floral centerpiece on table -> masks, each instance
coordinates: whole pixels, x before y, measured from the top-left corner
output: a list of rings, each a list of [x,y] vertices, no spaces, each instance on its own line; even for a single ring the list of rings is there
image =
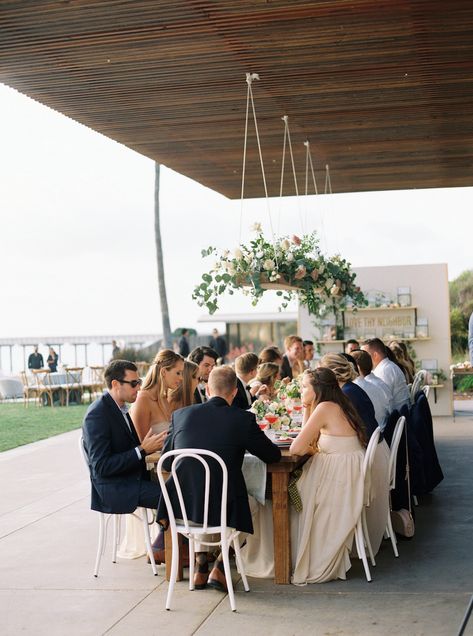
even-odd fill
[[[256,223],[252,228],[257,236],[246,245],[241,245],[232,253],[228,250],[223,251],[209,272],[203,274],[201,283],[194,288],[193,297],[200,306],[206,306],[211,315],[218,309],[218,298],[227,292],[231,295],[237,290],[242,290],[252,298],[252,304],[256,305],[266,289],[276,289],[281,299],[280,309],[285,309],[292,298],[298,297],[300,302],[307,307],[310,314],[322,316],[329,311],[337,312],[346,307],[349,300],[354,308],[367,305],[364,295],[355,283],[355,274],[351,271],[349,263],[339,255],[329,258],[322,255],[320,251],[316,232],[299,237],[294,235],[290,238],[286,236],[272,241],[264,238],[260,224]],[[202,252],[202,257],[217,254],[216,248],[210,247]]]
[[[298,379],[294,379],[288,383],[285,388],[285,393],[286,397],[292,400],[300,400],[301,396],[301,388]]]
[[[282,402],[274,401],[271,402],[258,399],[253,402],[250,412],[255,413],[257,420],[263,420],[268,415],[272,415],[278,418],[275,422],[271,423],[270,428],[277,430],[281,429],[281,427],[289,427],[291,420],[288,414],[285,406]]]

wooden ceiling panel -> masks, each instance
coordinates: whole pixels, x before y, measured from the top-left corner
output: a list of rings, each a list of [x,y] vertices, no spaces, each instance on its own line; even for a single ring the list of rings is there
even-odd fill
[[[284,130],[281,116],[288,115],[300,189],[304,181],[306,139],[310,140],[320,188],[325,164],[329,163],[335,192],[469,185],[473,184],[473,4],[467,0],[322,0],[307,2],[295,0],[157,0],[35,0],[25,1],[0,0],[0,81],[155,160],[235,199],[240,195],[246,93],[245,72],[258,72],[261,79],[253,85],[269,192],[278,195]],[[245,195],[264,196],[254,130],[250,124]],[[294,194],[291,176],[287,173],[285,194]]]

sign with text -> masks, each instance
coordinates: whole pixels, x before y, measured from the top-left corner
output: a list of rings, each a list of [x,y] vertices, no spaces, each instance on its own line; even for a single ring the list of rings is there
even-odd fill
[[[344,312],[344,325],[346,330],[360,338],[370,338],[374,337],[385,338],[390,336],[395,337],[414,338],[415,334],[416,320],[416,313],[414,308],[389,309],[390,310],[373,308],[359,311],[355,313],[348,311]]]

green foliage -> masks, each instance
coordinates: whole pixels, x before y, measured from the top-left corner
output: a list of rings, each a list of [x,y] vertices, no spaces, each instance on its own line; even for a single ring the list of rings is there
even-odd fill
[[[355,286],[355,276],[349,263],[339,255],[329,258],[324,257],[320,252],[316,232],[301,237],[285,237],[272,241],[265,239],[259,224],[255,224],[256,238],[250,241],[248,245],[240,245],[231,256],[229,250],[225,250],[210,271],[203,274],[201,282],[194,288],[193,297],[200,306],[205,306],[212,315],[218,308],[218,298],[226,293],[233,294],[235,290],[243,289],[243,293],[251,297],[253,307],[257,304],[268,287],[281,286],[276,292],[280,299],[280,310],[285,309],[292,298],[298,297],[302,305],[306,305],[310,314],[321,316],[331,311],[337,313],[350,302],[355,308],[367,305],[367,303],[359,287]],[[214,254],[215,250],[211,247],[201,252],[203,256]]]
[[[77,405],[66,407],[39,407],[31,403],[27,409],[22,403],[5,403],[0,405],[0,452],[60,434],[80,427],[88,405]]]
[[[128,360],[132,362],[147,362],[151,363],[154,357],[154,353],[152,352],[139,350],[132,347],[128,347],[120,350],[117,358],[121,360]]]
[[[463,353],[468,349],[468,324],[469,318],[473,310],[473,270],[467,270],[461,274],[453,281],[449,284],[451,311],[450,317],[451,329],[451,345],[453,356],[461,356],[464,360],[467,355]]]

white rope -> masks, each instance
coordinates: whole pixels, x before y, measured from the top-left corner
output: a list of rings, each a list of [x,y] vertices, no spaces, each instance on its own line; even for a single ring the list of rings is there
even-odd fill
[[[240,209],[240,218],[239,241],[239,245],[241,242],[242,229],[243,209],[244,193],[245,181],[246,163],[247,145],[248,129],[249,107],[250,87],[250,83],[248,79],[249,74],[247,74],[248,89],[247,91],[246,114],[245,122],[244,145],[243,155],[242,178],[241,188]]]
[[[283,190],[284,168],[285,160],[286,136],[288,141],[292,167],[294,183],[297,200],[298,211],[299,219],[301,226],[301,230],[304,235],[304,231],[305,232],[299,196],[299,192],[296,172],[291,140],[289,127],[288,122],[288,117],[289,116],[285,115],[281,118],[284,122],[285,130],[284,136],[284,140],[283,155],[281,176],[280,191],[280,199],[281,199]]]
[[[259,133],[253,96],[252,87],[251,85],[254,78],[259,80],[259,75],[255,73],[252,74],[246,73],[246,80],[248,84],[251,103],[254,121],[260,161],[265,194],[268,217],[271,232],[273,239],[273,243],[275,242],[275,238],[270,209],[268,192],[265,172]]]
[[[325,188],[325,194],[332,194],[332,189],[330,175],[329,166],[330,165],[326,164],[326,169]]]
[[[314,188],[315,194],[318,195],[318,191],[314,169],[312,159],[310,152],[310,143],[308,139],[303,143],[306,148],[306,164],[305,187],[305,195],[308,195],[308,168],[310,163],[311,172]]]

